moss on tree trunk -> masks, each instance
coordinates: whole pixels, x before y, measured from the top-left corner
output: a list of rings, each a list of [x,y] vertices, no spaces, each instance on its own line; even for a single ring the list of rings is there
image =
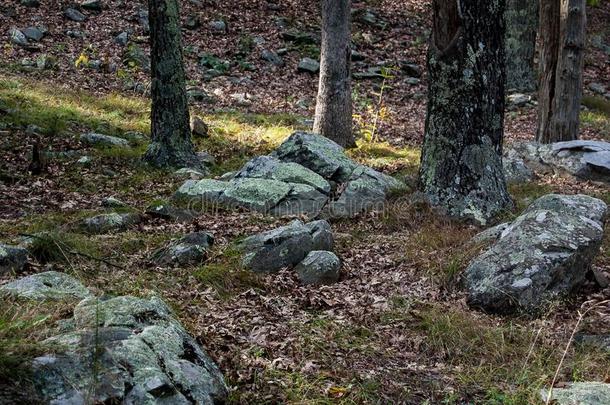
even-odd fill
[[[162,167],[197,167],[201,165],[195,153],[191,138],[185,76],[182,59],[181,32],[179,17],[179,10],[177,0],[149,0],[149,9],[152,77],[151,142],[144,156],[144,160],[155,166]]]
[[[501,162],[503,131],[505,72],[504,34],[504,0],[462,0],[456,1],[434,0],[433,32],[428,55],[429,90],[425,137],[422,153],[420,173],[420,187],[432,205],[443,207],[450,216],[470,219],[483,224],[512,204],[507,191]]]

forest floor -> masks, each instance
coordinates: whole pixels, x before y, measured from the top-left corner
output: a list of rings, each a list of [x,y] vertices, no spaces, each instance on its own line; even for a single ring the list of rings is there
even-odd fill
[[[578,311],[610,295],[589,283],[577,295],[557,303],[539,318],[490,316],[467,308],[460,273],[479,248],[468,243],[479,228],[446,220],[425,207],[411,203],[408,195],[398,196],[381,212],[332,223],[343,268],[339,284],[322,287],[302,287],[290,270],[267,276],[255,276],[239,268],[229,244],[239,238],[289,222],[246,212],[203,213],[192,222],[178,223],[149,218],[125,232],[94,236],[81,235],[72,227],[79,219],[102,211],[100,200],[113,195],[141,212],[152,202],[169,198],[182,182],[169,172],[154,170],[139,162],[147,141],[133,141],[131,148],[88,148],[79,143],[78,135],[91,130],[120,136],[131,130],[148,133],[150,109],[146,98],[123,88],[126,76],[77,68],[73,62],[90,45],[110,60],[120,54],[112,35],[128,23],[123,16],[132,14],[140,2],[118,7],[119,1],[108,1],[112,8],[86,22],[87,40],[66,39],[61,32],[42,40],[49,53],[58,54],[58,71],[22,70],[21,59],[32,55],[18,48],[5,47],[0,80],[0,208],[0,238],[5,242],[18,241],[20,235],[48,230],[62,245],[116,263],[117,267],[46,247],[28,266],[26,274],[54,269],[72,274],[100,294],[148,296],[156,293],[169,303],[180,320],[224,371],[234,403],[474,403],[507,404],[540,403],[539,390],[551,382],[578,319]],[[210,124],[210,138],[196,140],[197,149],[210,152],[216,159],[213,175],[236,169],[253,156],[268,153],[294,130],[305,129],[311,116],[317,83],[316,77],[295,73],[301,50],[289,53],[284,68],[270,67],[253,52],[244,59],[257,69],[248,73],[235,65],[230,75],[202,82],[193,61],[188,64],[190,83],[216,95],[215,105],[193,104],[192,111]],[[415,184],[425,112],[425,74],[420,84],[411,87],[400,75],[382,82],[360,82],[355,86],[356,112],[369,124],[382,109],[374,140],[366,123],[357,149],[349,152],[355,159]],[[243,35],[262,36],[273,49],[282,46],[273,17],[282,15],[301,27],[316,25],[316,2],[283,1],[279,12],[260,1],[223,1],[203,9],[184,1],[184,14],[198,13],[204,23],[200,31],[187,32],[184,42],[232,59]],[[379,1],[355,6],[373,8],[387,27],[355,25],[359,48],[371,60],[412,59],[424,68],[429,2]],[[25,359],[49,349],[38,343],[49,334],[54,321],[71,316],[68,309],[0,303],[0,379],[23,390],[28,376],[18,372]],[[171,239],[193,230],[208,230],[217,240],[209,260],[194,268],[160,268],[151,263],[151,253]],[[590,194],[610,203],[610,188],[601,184],[551,176],[509,187],[517,207],[501,219],[512,219],[535,198],[550,192]],[[610,380],[610,357],[604,352],[578,345],[569,347],[557,381]],[[51,27],[67,26],[57,1],[44,1],[36,13],[17,7],[15,16],[0,15],[0,26],[28,26],[38,18]],[[582,113],[583,137],[610,140],[610,113],[605,102],[586,93],[596,103]],[[507,142],[533,138],[537,109],[530,105],[506,113]],[[48,161],[48,172],[39,177],[28,176],[29,150],[36,137],[25,130],[29,124],[43,128],[45,149],[60,153]],[[585,82],[599,82],[610,88],[608,57],[591,45],[587,48]],[[590,11],[590,34],[610,44],[610,32],[603,22],[610,19],[609,2]],[[589,312],[578,330],[597,333],[610,330],[610,315],[604,308]],[[594,267],[610,275],[610,238],[608,234]],[[210,35],[205,21],[221,17],[228,22],[227,35]],[[249,105],[237,105],[232,93],[252,94]],[[130,80],[146,82],[144,71],[128,70]],[[88,168],[75,163],[82,154],[94,158]],[[228,78],[250,76],[252,81],[235,83]],[[384,88],[381,106],[377,101],[380,87]],[[41,13],[45,5],[58,13]]]

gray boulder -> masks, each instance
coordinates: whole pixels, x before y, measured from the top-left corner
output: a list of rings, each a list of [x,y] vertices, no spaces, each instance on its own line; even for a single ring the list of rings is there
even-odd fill
[[[321,192],[327,194],[331,192],[331,186],[324,178],[315,172],[297,163],[291,162],[285,163],[272,156],[259,156],[246,163],[234,177],[235,179],[244,178],[255,178],[270,179],[290,183],[295,183],[307,185],[315,188]]]
[[[100,234],[112,231],[121,231],[125,230],[130,226],[139,223],[141,219],[140,215],[133,213],[108,213],[98,215],[84,219],[81,223],[81,227],[84,232],[92,234]]]
[[[229,183],[222,181],[210,179],[203,179],[201,180],[188,180],[178,189],[174,195],[174,199],[181,200],[188,200],[192,202],[209,203],[219,203],[222,195],[227,188]]]
[[[18,272],[22,271],[24,267],[27,262],[28,255],[28,251],[21,247],[8,245],[0,243],[0,275],[13,272]]]
[[[182,222],[190,221],[196,217],[196,212],[191,210],[175,207],[170,204],[163,202],[159,203],[154,203],[147,207],[145,213],[153,217],[162,219],[167,220]]]
[[[320,63],[317,61],[311,58],[306,57],[302,59],[299,61],[297,69],[300,72],[312,73],[313,74],[317,73],[320,69]]]
[[[64,12],[64,16],[70,20],[77,22],[82,22],[86,20],[87,18],[84,14],[77,10],[73,8],[66,8]]]
[[[488,249],[470,263],[465,273],[465,280],[468,292],[468,304],[489,312],[502,313],[512,313],[520,311],[538,312],[548,300],[568,293],[579,287],[584,281],[593,259],[598,254],[603,236],[603,223],[607,210],[607,205],[601,200],[583,195],[560,195],[550,194],[538,199],[501,233],[498,240]]]
[[[521,158],[530,169],[537,172],[547,173],[552,172],[560,174],[567,174],[578,178],[587,180],[610,181],[610,142],[577,140],[547,144],[540,144],[533,142],[528,142],[515,144],[512,149],[507,152],[513,156]]]
[[[113,136],[96,133],[91,132],[91,133],[82,134],[80,137],[80,141],[86,144],[94,146],[104,146],[109,147],[113,146],[128,147],[130,143],[125,139]]]
[[[6,295],[14,298],[40,301],[51,300],[80,300],[91,296],[91,292],[78,281],[67,274],[53,271],[48,271],[18,279],[0,287],[0,295]]]
[[[327,251],[313,250],[295,267],[295,270],[301,283],[307,285],[318,285],[331,284],[337,282],[339,278],[341,264],[339,259],[334,253]]]
[[[50,338],[44,342],[61,349],[33,359],[33,379],[40,394],[47,403],[66,404],[107,403],[142,404],[206,404],[223,403],[227,396],[227,388],[220,370],[205,352],[174,317],[165,303],[157,298],[143,299],[125,296],[100,300],[93,298],[84,300],[75,307],[72,330]]]
[[[101,204],[103,207],[110,208],[124,208],[129,206],[129,205],[118,199],[116,197],[110,196],[111,197],[106,197],[102,199]]]
[[[228,185],[221,198],[222,204],[229,207],[242,207],[260,212],[267,212],[280,203],[290,192],[292,188],[289,184],[276,180],[252,178],[245,178],[241,179],[235,179],[228,183]]]
[[[102,7],[102,2],[99,0],[85,0],[81,3],[81,7],[86,10],[94,11],[98,12],[102,11],[103,5]]]
[[[244,267],[258,273],[274,273],[285,267],[293,266],[301,262],[314,247],[326,250],[332,249],[332,236],[328,237],[322,233],[330,230],[330,225],[317,222],[306,226],[300,220],[296,220],[287,225],[246,238],[237,245],[238,249],[243,253],[242,263]]]
[[[129,33],[125,31],[124,31],[120,33],[115,37],[115,42],[120,45],[122,46],[126,46],[129,41]]]
[[[35,42],[39,42],[43,37],[44,36],[44,32],[40,29],[36,27],[30,27],[26,28],[22,31],[25,36],[27,39]]]
[[[214,237],[210,234],[206,232],[194,232],[172,242],[167,246],[159,250],[153,254],[153,260],[156,264],[165,265],[178,265],[183,266],[201,264],[207,257],[208,252],[214,242]]]
[[[174,176],[181,179],[186,179],[199,180],[207,176],[205,172],[204,174],[204,170],[199,170],[191,168],[182,168],[180,169],[179,169],[174,172]]]
[[[344,182],[348,180],[353,172],[359,165],[347,156],[343,148],[339,145],[329,139],[317,134],[302,132],[295,132],[270,155],[284,162],[292,162],[297,163],[313,171],[328,180],[338,182]]]
[[[276,66],[283,66],[284,64],[283,58],[275,52],[268,50],[263,50],[261,53],[261,58],[266,61]]]
[[[599,382],[574,382],[563,388],[553,388],[551,398],[552,403],[558,405],[605,405],[610,404],[610,384]],[[540,395],[543,401],[547,401],[549,391],[548,388],[540,390]]]

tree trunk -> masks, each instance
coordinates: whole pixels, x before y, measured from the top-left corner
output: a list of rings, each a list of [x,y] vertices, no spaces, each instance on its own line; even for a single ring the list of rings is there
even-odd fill
[[[433,31],[428,54],[429,89],[425,136],[422,152],[420,175],[420,187],[432,205],[441,206],[450,216],[467,219],[483,224],[511,205],[511,200],[506,188],[501,159],[503,137],[505,66],[504,37],[505,33],[504,18],[505,1],[467,0],[433,0]]]
[[[538,0],[507,0],[505,15],[506,27],[506,46],[507,88],[525,92],[530,92],[535,90],[537,77],[535,70],[534,61],[538,23]]]
[[[151,87],[152,102],[151,117],[151,142],[144,156],[144,160],[155,166],[162,167],[200,167],[201,165],[195,153],[191,138],[189,123],[189,114],[186,90],[185,74],[182,60],[181,31],[179,19],[179,10],[177,0],[149,0],[149,10],[152,82]]]
[[[578,139],[580,104],[582,93],[582,76],[586,18],[586,0],[580,0],[542,0],[540,10],[541,42],[541,57],[540,64],[541,72],[539,88],[539,110],[537,140],[542,143],[548,143]]]
[[[355,144],[352,129],[352,105],[350,75],[350,26],[351,0],[322,0],[322,38],[320,76],[314,123],[314,131],[332,140],[345,147],[350,147]]]

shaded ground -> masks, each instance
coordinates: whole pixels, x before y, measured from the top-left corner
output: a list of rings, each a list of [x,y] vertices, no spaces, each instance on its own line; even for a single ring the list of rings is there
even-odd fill
[[[466,243],[478,230],[472,226],[448,222],[426,208],[408,203],[408,196],[397,196],[382,213],[332,224],[338,240],[338,253],[344,264],[339,284],[318,288],[300,286],[291,271],[258,278],[239,269],[234,253],[226,247],[235,239],[288,222],[245,212],[204,213],[191,223],[179,224],[151,218],[123,233],[87,237],[73,230],[74,221],[101,210],[99,200],[113,194],[139,211],[155,201],[169,197],[182,181],[165,172],[153,170],[138,163],[147,139],[132,141],[132,148],[86,149],[75,136],[90,129],[123,136],[129,131],[148,131],[147,100],[122,89],[123,81],[114,74],[77,69],[73,62],[88,43],[116,59],[119,50],[112,45],[114,31],[124,27],[138,3],[127,3],[126,10],[105,11],[85,24],[91,36],[85,41],[67,39],[61,31],[42,42],[60,57],[61,71],[16,74],[14,63],[32,54],[5,47],[4,70],[0,82],[0,240],[17,241],[20,234],[47,230],[64,245],[118,264],[120,268],[60,252],[51,262],[31,261],[28,274],[50,268],[73,274],[101,294],[161,295],[226,373],[234,403],[461,403],[518,404],[538,402],[538,389],[551,381],[578,316],[579,307],[610,297],[610,292],[588,284],[580,294],[557,304],[539,319],[489,316],[467,309],[460,283],[462,269],[479,248]],[[258,51],[245,58],[258,66],[248,74],[235,67],[234,76],[250,75],[253,83],[236,85],[223,78],[201,84],[191,62],[189,75],[210,93],[219,88],[226,94],[248,91],[259,99],[234,111],[232,98],[219,96],[214,107],[195,105],[192,110],[210,122],[211,138],[197,141],[197,147],[216,156],[215,176],[238,167],[249,157],[268,152],[295,129],[305,128],[303,119],[311,114],[317,80],[294,73],[299,53],[288,53],[287,66],[279,71],[258,61]],[[382,122],[379,142],[362,141],[351,154],[358,160],[413,182],[419,158],[417,148],[423,129],[425,102],[412,96],[425,91],[425,83],[411,88],[397,77],[385,91],[384,101],[390,113]],[[280,11],[269,10],[265,2],[217,2],[199,12],[204,27],[185,38],[223,56],[235,53],[240,34],[263,35],[271,48],[282,46],[272,16],[284,15],[301,25],[316,23],[313,2],[282,2]],[[69,317],[69,309],[6,305],[0,304],[0,382],[19,375],[23,388],[28,374],[17,374],[24,359],[47,349],[38,343],[55,320]],[[427,3],[382,1],[373,6],[390,25],[387,30],[369,28],[380,41],[358,46],[372,60],[413,58],[423,67]],[[172,238],[192,230],[210,230],[218,242],[208,262],[196,268],[157,268],[148,261],[153,251]],[[585,193],[610,201],[610,190],[604,185],[551,177],[510,188],[518,208],[505,216],[509,220],[535,198],[548,192]],[[591,347],[570,347],[558,381],[609,380],[610,358]],[[34,178],[26,173],[31,145],[38,137],[25,131],[32,124],[42,127],[44,148],[54,152],[70,152],[49,157],[47,174]],[[508,138],[531,138],[536,109],[528,108],[507,112]],[[610,139],[610,119],[600,108],[582,112],[585,137]],[[586,79],[608,83],[607,64],[599,50],[589,51]],[[610,329],[610,308],[603,307],[588,314],[581,330],[599,333]],[[374,104],[374,83],[365,81],[357,90],[360,111],[370,123],[367,108]],[[16,6],[17,19],[0,16],[0,26],[26,25],[43,12],[26,13]],[[60,15],[60,2],[42,1],[43,6],[58,10],[44,15],[49,27],[70,26]],[[229,34],[212,37],[205,23],[220,16],[228,21]],[[610,275],[610,241],[608,237],[594,266]],[[597,31],[609,14],[607,2],[589,17]],[[299,109],[294,93],[310,101],[309,109]],[[92,156],[92,165],[83,167],[76,162],[81,155]],[[144,81],[145,73],[130,70],[131,79]],[[41,251],[57,251],[56,246],[42,246]],[[196,7],[186,2],[187,14]]]

